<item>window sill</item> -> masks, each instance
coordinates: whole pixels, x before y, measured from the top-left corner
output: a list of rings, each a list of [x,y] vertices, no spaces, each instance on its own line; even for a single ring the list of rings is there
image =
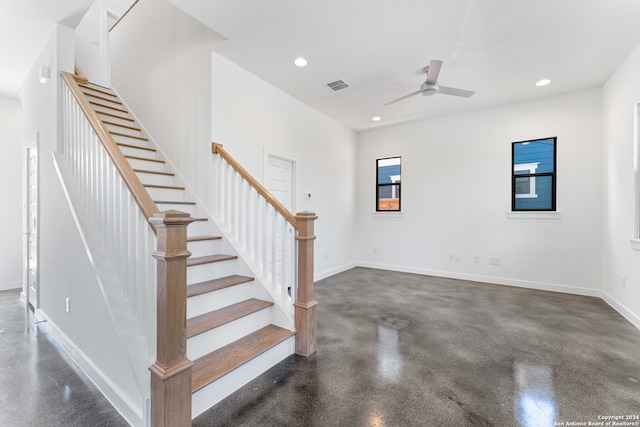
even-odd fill
[[[403,212],[393,211],[387,212],[377,211],[372,213],[373,218],[403,218]]]
[[[640,251],[640,239],[638,238],[632,238],[630,239],[631,247],[635,250]]]
[[[539,212],[531,211],[509,211],[506,216],[510,219],[560,219],[562,215],[561,211],[543,211]]]

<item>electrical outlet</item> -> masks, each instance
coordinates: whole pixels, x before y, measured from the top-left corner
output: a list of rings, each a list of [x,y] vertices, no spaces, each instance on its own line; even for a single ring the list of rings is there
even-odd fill
[[[377,248],[375,247],[374,246],[372,250],[373,254],[377,254]]]
[[[621,286],[622,288],[626,288],[626,278],[627,277],[623,276],[621,278]]]
[[[459,262],[460,260],[460,255],[456,254],[454,256],[454,261]]]
[[[474,256],[473,257],[473,261],[475,264],[479,264],[480,262],[480,256],[476,256],[478,255]]]
[[[497,266],[501,264],[501,260],[500,257],[492,256],[489,259],[489,264]]]
[[[326,254],[324,254],[324,260],[327,261],[328,259],[328,255]]]
[[[70,299],[71,298],[67,297],[65,303],[65,309],[67,313],[70,313]]]

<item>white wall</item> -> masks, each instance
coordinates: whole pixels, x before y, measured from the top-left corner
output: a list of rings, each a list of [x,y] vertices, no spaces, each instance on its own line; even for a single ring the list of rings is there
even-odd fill
[[[20,88],[23,111],[23,139],[27,144],[35,133],[39,135],[38,153],[39,195],[39,305],[36,312],[40,319],[47,320],[46,325],[56,338],[129,421],[143,418],[144,401],[127,366],[126,355],[122,351],[93,270],[83,246],[54,166],[52,154],[61,147],[62,129],[61,91],[63,83],[59,75],[60,71],[73,71],[74,38],[72,29],[59,24]],[[38,82],[38,73],[42,65],[51,66],[51,80],[44,86]],[[71,298],[71,311],[67,314],[65,307],[67,297]]]
[[[111,33],[112,84],[127,105],[167,156],[181,170],[191,166],[193,161],[205,160],[210,152],[211,104],[211,50],[224,39],[207,27],[164,0],[141,0]],[[204,167],[201,162],[194,167]]]
[[[638,219],[636,212],[640,189],[634,187],[634,105],[640,101],[640,45],[638,45],[612,75],[603,87],[604,131],[604,171],[605,175],[604,196],[603,235],[604,260],[603,265],[603,288],[606,300],[640,329],[640,241],[635,244],[637,250],[632,249],[631,238],[637,238]]]
[[[96,0],[87,11],[75,30],[75,60],[91,82],[107,87],[111,87],[110,70],[109,41],[109,29],[113,25],[113,21],[122,16],[135,0]],[[107,19],[108,13],[114,19]]]
[[[355,265],[356,257],[356,208],[357,204],[356,175],[356,147],[357,135],[352,131],[321,114],[220,56],[213,54],[213,140],[223,144],[226,150],[240,162],[257,180],[263,180],[264,156],[271,153],[295,160],[297,172],[295,202],[295,211],[309,210],[315,212],[320,218],[316,221],[315,262],[316,279],[325,277]],[[304,198],[304,193],[311,193],[311,199]]]
[[[602,163],[601,156],[602,121],[600,88],[555,97],[369,131],[359,136],[359,259],[367,266],[591,295],[599,295],[601,272],[601,243]],[[557,136],[557,207],[560,212],[557,218],[509,219],[511,191],[511,142]],[[402,156],[402,216],[375,213],[375,159],[390,156]],[[488,265],[491,255],[501,258],[500,266]],[[450,255],[459,255],[460,261],[450,261]],[[473,263],[473,256],[480,256],[480,264]]]
[[[0,231],[0,270],[0,290],[22,288],[22,234],[23,230],[22,217],[22,195],[23,189],[20,181],[15,178],[21,176],[25,157],[21,126],[21,102],[17,99],[0,96],[0,180],[3,184],[0,191],[0,198],[3,202],[4,207],[0,212],[0,221],[3,225]]]

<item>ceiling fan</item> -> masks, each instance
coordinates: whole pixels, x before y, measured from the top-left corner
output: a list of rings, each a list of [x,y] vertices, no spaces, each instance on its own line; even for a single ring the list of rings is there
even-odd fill
[[[429,65],[423,68],[426,78],[425,82],[421,85],[419,90],[386,103],[383,105],[390,105],[418,94],[422,94],[424,96],[430,96],[439,93],[449,95],[464,97],[470,97],[476,92],[472,91],[442,86],[438,84],[438,78],[442,65],[442,61],[438,60],[431,60]]]

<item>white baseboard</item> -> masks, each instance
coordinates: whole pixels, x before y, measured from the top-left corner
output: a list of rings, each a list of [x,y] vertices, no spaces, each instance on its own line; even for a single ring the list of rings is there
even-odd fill
[[[640,318],[622,304],[607,293],[599,289],[585,288],[539,282],[527,281],[512,279],[508,279],[496,277],[467,274],[400,266],[370,263],[364,262],[357,265],[362,267],[394,271],[449,278],[467,280],[485,283],[512,286],[524,288],[556,292],[578,295],[596,297],[600,298],[640,330]]]
[[[602,299],[615,310],[619,313],[624,317],[637,328],[640,329],[640,317],[634,313],[621,303],[605,291],[602,291]]]
[[[15,281],[11,282],[8,282],[3,286],[0,287],[0,291],[8,290],[21,289],[22,289],[23,283],[22,281]]]
[[[353,262],[336,268],[319,273],[314,275],[314,282],[317,281],[327,278],[340,273],[351,269],[355,267],[359,266],[359,264],[355,262]]]
[[[25,305],[27,304],[27,297],[25,293],[26,292],[21,291],[20,294],[20,302]]]
[[[38,309],[35,316],[42,321],[40,325],[44,326],[62,348],[67,354],[89,378],[111,404],[131,426],[144,426],[144,406],[136,405],[120,391],[100,369],[68,338],[44,312]]]
[[[594,289],[539,282],[527,281],[515,279],[509,279],[491,276],[485,276],[470,274],[410,267],[370,263],[364,262],[357,266],[386,270],[448,278],[466,280],[485,283],[512,286],[531,289],[558,292],[579,295],[600,297],[602,292],[598,289]]]

